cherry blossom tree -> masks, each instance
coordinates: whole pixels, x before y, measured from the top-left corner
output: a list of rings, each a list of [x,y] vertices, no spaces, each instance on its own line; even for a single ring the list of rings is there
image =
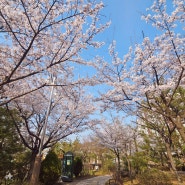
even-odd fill
[[[42,0],[15,0],[17,1],[2,0],[0,3],[0,81],[0,106],[6,105],[8,109],[17,108],[23,123],[19,124],[15,123],[18,133],[25,146],[32,150],[34,160],[39,151],[51,146],[61,139],[73,133],[81,131],[90,121],[88,122],[89,115],[94,111],[90,96],[86,96],[83,87],[88,81],[88,79],[78,79],[73,75],[75,65],[88,64],[81,56],[82,51],[91,48],[89,47],[98,48],[103,44],[100,42],[96,42],[93,38],[110,24],[102,24],[100,12],[104,5],[101,1],[97,0]],[[56,94],[48,109],[48,93],[51,85],[56,86],[54,90]],[[50,84],[47,76],[54,75],[57,79],[55,84]],[[45,122],[47,122],[46,135],[43,145],[41,135],[45,129]],[[47,108],[50,112],[46,112]]]
[[[11,105],[17,110],[22,121],[18,123],[14,118],[14,123],[16,127],[18,133],[21,139],[24,144],[32,153],[30,167],[30,173],[31,175],[34,162],[39,152],[39,150],[43,151],[44,149],[49,148],[55,145],[59,141],[74,133],[80,132],[87,128],[91,121],[89,117],[94,111],[95,109],[93,105],[92,97],[87,95],[86,96],[82,86],[69,85],[64,87],[55,87],[49,114],[48,121],[46,119],[49,99],[47,91],[44,89],[40,89],[35,93],[30,93],[23,98],[12,101]],[[46,134],[44,138],[43,144],[41,146],[44,125],[47,124],[46,130]],[[8,108],[11,109],[10,105]],[[37,95],[35,98],[35,94]]]
[[[111,108],[119,110],[135,112],[136,116],[138,108],[145,108],[167,118],[177,129],[184,141],[185,141],[184,122],[184,118],[179,111],[174,112],[175,108],[173,104],[174,97],[177,93],[179,88],[184,88],[185,72],[184,73],[185,49],[185,39],[183,34],[185,13],[184,0],[175,0],[168,2],[165,0],[155,0],[150,8],[147,9],[148,14],[141,17],[149,23],[150,23],[157,29],[159,34],[153,39],[145,36],[141,44],[137,44],[132,48],[130,47],[128,54],[125,55],[123,59],[120,59],[116,50],[116,44],[115,42],[110,46],[109,51],[112,58],[112,63],[107,62],[100,58],[97,58],[97,63],[91,65],[94,65],[98,71],[97,80],[102,84],[106,84],[109,88],[107,92],[102,92],[102,96],[98,99],[104,101],[103,109]],[[142,103],[146,101],[146,105]]]
[[[128,156],[130,155],[130,151],[134,152],[134,130],[129,126],[123,125],[121,120],[117,118],[113,118],[113,123],[109,123],[109,122],[105,120],[101,120],[101,128],[95,127],[92,128],[95,134],[95,136],[98,140],[99,144],[100,144],[105,147],[112,151],[115,155],[117,163],[117,172],[116,176],[117,180],[121,182],[120,174],[121,168],[121,157],[125,156],[127,158],[128,166],[131,167],[130,160],[129,162]],[[131,168],[129,168],[129,172],[131,173]]]
[[[2,0],[0,3],[0,79],[0,105],[5,105],[6,103],[35,91],[48,85],[47,76],[53,72],[56,76],[63,73],[66,69],[65,67],[66,63],[74,62],[80,64],[86,64],[86,61],[81,58],[80,54],[83,49],[87,49],[91,46],[96,48],[100,47],[102,43],[94,41],[95,36],[108,26],[108,24],[103,25],[100,21],[101,17],[99,12],[103,7],[103,3],[98,1],[80,0],[28,0],[15,0],[17,1]]]

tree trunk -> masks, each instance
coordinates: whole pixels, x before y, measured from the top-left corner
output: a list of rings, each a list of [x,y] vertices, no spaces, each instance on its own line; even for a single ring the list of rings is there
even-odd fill
[[[129,173],[129,177],[131,184],[132,185],[133,185],[132,171],[132,168],[131,163],[126,153],[125,156],[127,161]]]
[[[37,154],[37,150],[33,151],[32,152],[30,163],[30,166],[27,179],[29,182],[31,179],[31,178],[34,168],[34,166]]]
[[[138,152],[139,150],[138,151],[138,146],[137,142],[136,137],[134,137],[134,141],[135,151]]]
[[[120,156],[121,155],[117,154],[118,165],[117,166],[117,170],[120,174],[121,165],[120,160]]]
[[[180,116],[176,116],[178,117],[174,120],[175,119],[171,118],[174,124],[175,124],[178,131],[181,136],[181,137],[185,143],[185,130],[182,122]]]
[[[116,178],[115,176],[116,182],[120,185],[124,184],[123,183],[122,179],[121,178],[121,167],[120,156],[119,152],[116,153],[117,161],[117,167]]]
[[[163,152],[159,152],[160,158],[161,166],[165,166],[164,165]]]
[[[41,155],[37,155],[39,156],[36,156],[34,163],[34,164],[31,177],[29,185],[37,185],[39,180],[40,169],[41,163]]]
[[[169,143],[167,142],[165,142],[166,149],[167,151],[167,155],[170,163],[171,169],[170,170],[174,173],[176,177],[179,182],[182,182],[182,180],[178,174],[176,168],[173,158],[171,148]]]

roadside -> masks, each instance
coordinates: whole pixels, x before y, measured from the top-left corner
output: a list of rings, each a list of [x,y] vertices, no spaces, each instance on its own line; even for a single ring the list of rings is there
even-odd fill
[[[61,181],[55,184],[56,185],[75,185],[79,182],[87,179],[89,179],[97,176],[89,175],[88,175],[86,176],[82,176],[75,178],[74,178],[72,182],[63,182]]]
[[[112,177],[107,175],[105,176],[88,176],[76,178],[71,182],[59,182],[56,184],[54,185],[92,185],[94,184],[105,185],[105,183]]]

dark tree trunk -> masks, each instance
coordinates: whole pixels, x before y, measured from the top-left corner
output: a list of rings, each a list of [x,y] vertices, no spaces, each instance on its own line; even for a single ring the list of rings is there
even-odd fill
[[[178,174],[177,171],[174,160],[172,154],[171,147],[169,143],[167,142],[165,142],[166,149],[167,151],[167,155],[169,160],[170,166],[170,170],[174,173],[176,177],[179,182],[182,182],[182,180]]]
[[[36,158],[38,152],[37,148],[36,150],[33,150],[32,153],[30,161],[30,166],[28,174],[27,180],[30,181],[33,171]]]

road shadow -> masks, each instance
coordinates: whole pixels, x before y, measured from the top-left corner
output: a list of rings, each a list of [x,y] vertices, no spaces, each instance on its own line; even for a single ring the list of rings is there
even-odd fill
[[[89,175],[85,176],[81,176],[76,178],[74,178],[72,182],[61,182],[63,181],[55,183],[54,185],[75,185],[81,181],[84,180],[89,179],[97,176],[93,175],[95,176]]]

